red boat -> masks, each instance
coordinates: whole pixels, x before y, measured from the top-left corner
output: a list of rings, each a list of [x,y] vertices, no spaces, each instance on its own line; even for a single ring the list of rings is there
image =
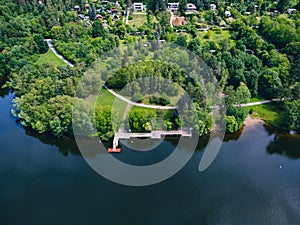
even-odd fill
[[[115,150],[112,148],[108,148],[108,152],[111,153],[120,153],[121,152],[121,148],[115,148]]]

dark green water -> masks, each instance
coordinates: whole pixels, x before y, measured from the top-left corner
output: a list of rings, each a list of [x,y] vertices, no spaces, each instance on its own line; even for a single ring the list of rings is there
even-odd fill
[[[12,96],[2,90],[0,102],[0,225],[50,224],[77,225],[87,224],[120,225],[200,225],[204,224],[219,225],[248,225],[252,224],[263,225],[277,225],[300,224],[300,136],[281,133],[265,127],[261,124],[245,128],[240,134],[227,136],[221,150],[213,164],[205,172],[199,173],[197,169],[203,153],[204,140],[200,140],[198,149],[187,165],[178,173],[166,181],[155,185],[144,187],[131,187],[115,184],[103,178],[93,171],[79,155],[74,140],[67,138],[57,140],[46,135],[38,135],[31,131],[23,128],[10,113]],[[140,153],[124,148],[121,154],[116,156],[122,160],[149,163],[162,159],[161,153],[165,151],[166,156],[176,143],[176,139],[169,139],[162,144],[157,151],[153,151],[145,158]]]

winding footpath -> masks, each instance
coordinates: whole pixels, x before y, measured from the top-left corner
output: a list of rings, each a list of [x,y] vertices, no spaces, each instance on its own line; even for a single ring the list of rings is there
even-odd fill
[[[156,109],[167,110],[175,109],[178,107],[174,106],[165,106],[149,105],[141,103],[137,103],[130,100],[124,97],[113,90],[108,88],[105,84],[104,87],[106,89],[112,94],[116,97],[125,102],[126,102],[131,105],[146,108]],[[57,52],[53,43],[51,39],[44,39],[44,40],[48,45],[51,51],[59,58],[67,64],[72,67],[74,67],[74,65]],[[271,103],[272,102],[277,102],[282,100],[280,99],[274,99],[270,100],[265,100],[243,104],[237,104],[233,106],[238,106],[245,107],[258,105]],[[219,108],[219,106],[211,106],[212,110],[213,109]]]
[[[55,48],[53,43],[51,39],[44,39],[44,40],[48,45],[51,51],[59,58],[67,64],[72,67],[73,67],[75,66],[61,55],[59,54]]]
[[[130,100],[122,96],[113,90],[108,88],[106,85],[103,86],[112,94],[116,97],[123,101],[124,101],[131,105],[147,108],[158,109],[167,110],[176,109],[176,106],[165,106],[149,105],[141,103],[137,103]]]

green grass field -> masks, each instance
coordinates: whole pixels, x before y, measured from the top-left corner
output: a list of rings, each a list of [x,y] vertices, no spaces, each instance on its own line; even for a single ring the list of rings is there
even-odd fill
[[[108,91],[106,89],[102,88],[100,95],[97,98],[95,109],[97,110],[97,108],[112,107],[112,110],[113,114],[119,118],[119,121],[123,120],[126,118],[123,116],[128,116],[130,111],[131,110],[135,110],[141,108],[141,109],[145,109],[145,108],[137,106],[133,106],[130,108],[125,108],[127,107],[127,103],[117,98]],[[173,114],[174,110],[160,110],[147,108],[146,110],[149,111],[153,111],[155,112],[160,116],[165,119],[167,119],[171,118],[172,114]],[[93,97],[89,99],[92,105],[95,101],[95,97]]]
[[[267,123],[274,126],[284,128],[284,114],[280,109],[276,103],[272,103],[268,104],[265,104],[247,107],[252,113],[250,116],[253,118],[258,118],[263,120]]]
[[[139,27],[143,25],[147,20],[146,14],[132,14],[133,19],[132,20],[128,20],[128,24],[131,26]]]
[[[59,58],[49,49],[46,54],[41,54],[39,58],[36,63],[39,64],[43,64],[45,63],[55,66],[67,65]]]
[[[102,88],[99,96],[97,96],[97,99],[95,108],[97,111],[97,108],[111,107],[113,115],[117,117],[119,121],[121,121],[123,117],[124,113],[126,113],[126,109],[127,103],[117,98],[104,88]],[[95,102],[95,98],[90,98],[91,102]]]

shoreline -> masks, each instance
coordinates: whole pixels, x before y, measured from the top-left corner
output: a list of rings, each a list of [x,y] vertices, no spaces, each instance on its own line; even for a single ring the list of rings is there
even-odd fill
[[[249,115],[248,115],[245,120],[244,123],[245,126],[253,126],[257,124],[267,124],[263,119],[257,118],[253,118]]]

